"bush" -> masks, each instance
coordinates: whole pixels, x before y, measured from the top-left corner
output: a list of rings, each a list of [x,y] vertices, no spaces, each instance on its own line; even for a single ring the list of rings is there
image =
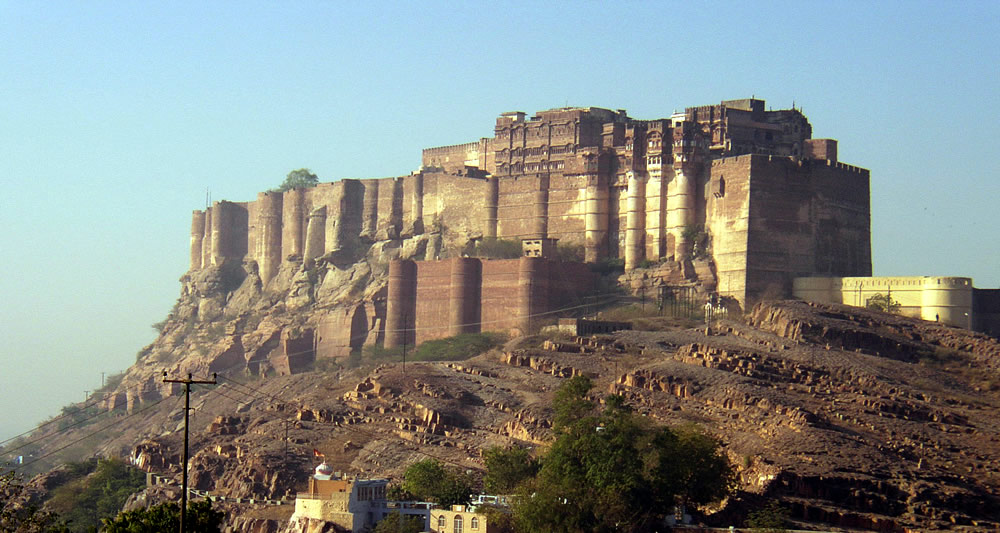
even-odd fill
[[[421,533],[423,530],[423,519],[418,516],[403,516],[397,511],[388,515],[377,523],[373,533]]]
[[[496,238],[484,238],[476,242],[469,255],[476,257],[494,259],[511,259],[520,258],[522,254],[522,245],[520,241]]]
[[[173,502],[169,502],[145,509],[138,509],[122,513],[113,519],[103,519],[104,533],[157,533],[174,531],[178,528],[180,521],[180,506]],[[210,501],[201,501],[190,504],[186,513],[187,531],[194,533],[212,533],[219,532],[224,513],[212,509]]]
[[[466,475],[445,467],[442,463],[434,459],[426,459],[409,465],[404,474],[401,489],[416,499],[424,501],[432,501],[447,509],[453,505],[468,505],[472,491],[471,482]]]
[[[507,339],[505,334],[494,332],[468,333],[446,338],[427,341],[419,345],[412,355],[413,361],[456,361],[468,359],[485,352],[502,344]]]
[[[776,501],[771,501],[768,505],[761,509],[751,512],[747,520],[747,527],[763,533],[779,533],[785,531],[785,526],[789,516],[789,511],[783,507]]]
[[[69,522],[72,531],[87,531],[98,527],[103,519],[109,519],[116,516],[130,495],[141,490],[145,485],[145,473],[130,466],[120,459],[93,459],[88,461],[70,464],[69,472],[75,479],[55,489],[49,504],[51,508]]]
[[[590,265],[591,271],[602,275],[608,275],[616,273],[624,273],[624,258],[616,258],[608,257]]]
[[[579,244],[561,244],[556,247],[556,259],[565,262],[583,262],[585,259],[585,249],[583,245]]]
[[[866,308],[877,311],[893,314],[898,314],[902,305],[888,294],[875,294],[867,299],[866,304]]]

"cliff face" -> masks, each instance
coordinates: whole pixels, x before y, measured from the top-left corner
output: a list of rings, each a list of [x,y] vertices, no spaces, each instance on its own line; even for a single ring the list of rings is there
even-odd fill
[[[317,345],[327,355],[346,356],[364,344],[374,344],[385,333],[383,323],[387,269],[390,259],[424,257],[429,243],[440,245],[441,234],[430,233],[406,239],[374,242],[354,255],[341,251],[305,261],[295,255],[283,261],[272,279],[265,284],[255,261],[224,261],[219,265],[191,271],[181,278],[181,295],[156,340],[141,351],[136,364],[127,371],[119,387],[107,397],[104,408],[133,410],[143,403],[159,400],[180,392],[180,386],[161,383],[163,371],[172,376],[206,376],[212,373],[264,376],[288,375],[310,367],[314,363]]]

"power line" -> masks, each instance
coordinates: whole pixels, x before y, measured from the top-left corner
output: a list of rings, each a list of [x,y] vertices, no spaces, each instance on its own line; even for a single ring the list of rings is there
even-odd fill
[[[82,437],[60,447],[50,451],[21,466],[26,467],[63,450],[75,444],[104,431],[114,426],[122,423],[132,417],[152,408],[169,399],[169,397],[159,400],[154,403],[102,427]]]
[[[56,436],[105,414],[104,410],[59,429],[56,433],[40,437],[23,443],[16,447],[4,450],[3,453],[10,453],[24,448],[40,441]],[[602,305],[626,299],[620,296],[611,296],[602,300],[526,315],[532,318],[552,315],[568,311]],[[67,417],[72,416],[76,413],[67,413],[45,422],[33,429],[0,442],[0,446],[34,432]],[[216,373],[225,376],[231,381],[240,385],[252,391],[253,389],[228,376],[230,372],[239,367],[245,367],[246,362],[240,362],[222,370]],[[86,409],[114,394],[114,391],[103,393],[104,398],[96,398],[87,403],[80,409]],[[480,325],[479,326],[510,321],[505,319],[498,319],[491,321],[482,321],[466,324],[462,326]],[[261,391],[262,394],[287,405],[294,405],[282,399]],[[404,328],[405,331],[414,331],[434,329],[442,329],[438,327],[422,327],[420,328]],[[147,385],[137,392],[141,393],[157,390],[155,386]],[[314,350],[301,350],[301,351],[285,354],[289,356],[302,355],[312,352]],[[371,434],[354,427],[346,425],[338,426],[362,433]],[[156,405],[170,397],[166,396],[148,407]],[[441,458],[440,460],[465,467],[465,466]],[[419,452],[432,457],[436,457],[425,452]],[[520,315],[516,318],[524,318],[525,315]],[[144,411],[148,408],[142,408],[139,412]],[[321,319],[320,324],[327,322]],[[36,462],[41,457],[30,463]],[[126,418],[134,416],[130,414]],[[297,407],[304,407],[302,404]],[[58,451],[66,447],[55,450]]]
[[[214,374],[211,380],[193,380],[190,372],[185,379],[167,379],[167,371],[163,371],[163,383],[179,383],[184,385],[185,389],[184,424],[183,454],[182,457],[182,499],[180,515],[180,533],[186,533],[186,513],[188,494],[188,467],[189,435],[190,390],[191,384],[217,384],[216,374]]]
[[[15,447],[1,450],[5,453],[10,453],[24,448],[42,440],[49,439],[95,419],[105,415],[112,410],[99,410],[98,412],[60,428],[54,433],[43,435],[35,439],[24,442]],[[11,438],[3,443],[9,442],[22,436],[30,434],[45,426],[65,417],[73,416],[77,413],[69,413],[47,422],[30,431]],[[93,406],[93,404],[80,408],[83,410]],[[144,392],[155,389],[145,389],[139,392]]]

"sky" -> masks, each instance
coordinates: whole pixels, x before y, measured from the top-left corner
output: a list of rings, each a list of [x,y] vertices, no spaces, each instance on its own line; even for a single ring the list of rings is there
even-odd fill
[[[870,169],[874,274],[972,276],[978,288],[1000,287],[1000,242],[995,221],[1000,202],[1000,42],[1000,2],[384,2],[0,2],[0,367],[0,441],[28,429],[101,385],[101,373],[114,374],[130,366],[180,294],[178,279],[188,268],[191,211],[205,207],[206,192],[215,200],[246,201],[279,184],[291,169],[310,167],[322,180],[405,175],[419,167],[421,148],[474,141],[491,134],[496,115],[507,110],[534,111],[569,105],[625,108],[634,118],[662,118],[686,107],[755,96],[774,109],[800,107],[813,125],[813,137],[839,139],[839,160]]]

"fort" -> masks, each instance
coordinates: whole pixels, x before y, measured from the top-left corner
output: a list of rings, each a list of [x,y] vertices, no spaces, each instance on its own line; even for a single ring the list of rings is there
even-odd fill
[[[241,203],[220,201],[192,214],[191,271],[237,262],[253,263],[265,288],[286,262],[308,265],[325,258],[352,257],[376,243],[424,239],[427,246],[391,264],[386,298],[366,302],[345,316],[328,319],[315,338],[316,350],[343,355],[365,343],[382,342],[388,347],[488,328],[531,331],[531,316],[541,316],[589,291],[593,278],[585,268],[552,258],[555,249],[576,251],[584,264],[621,260],[627,273],[656,264],[662,267],[642,278],[658,278],[658,284],[685,283],[744,307],[764,297],[791,296],[794,278],[807,276],[850,277],[871,276],[869,171],[837,161],[837,141],[811,138],[812,127],[799,109],[765,110],[764,100],[744,99],[690,108],[666,118],[642,120],[629,117],[625,110],[570,106],[536,113],[506,112],[497,117],[492,136],[462,144],[424,149],[420,169],[406,176],[376,179],[345,179],[304,189],[261,192],[255,201]],[[496,239],[524,241],[525,259],[487,262],[462,258],[471,245]]]
[[[468,242],[491,238],[544,240],[582,248],[586,263],[613,257],[624,260],[626,271],[661,260],[682,263],[697,256],[709,259],[711,278],[704,284],[744,305],[763,296],[789,295],[795,276],[867,276],[871,274],[869,171],[838,162],[836,140],[811,138],[811,125],[799,109],[767,111],[763,100],[745,99],[692,108],[663,119],[637,120],[622,110],[576,107],[547,110],[530,117],[521,111],[500,114],[492,136],[471,143],[424,149],[421,169],[407,176],[378,179],[346,179],[308,189],[261,193],[255,202],[218,202],[192,216],[191,269],[247,259],[255,261],[264,283],[273,278],[283,260],[310,260],[364,243],[406,238],[425,233],[435,234],[423,260],[457,256]]]

